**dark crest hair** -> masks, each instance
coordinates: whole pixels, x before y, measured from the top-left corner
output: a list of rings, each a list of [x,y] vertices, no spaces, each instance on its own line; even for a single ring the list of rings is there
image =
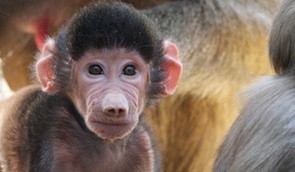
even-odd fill
[[[113,2],[109,3],[101,2],[85,8],[75,15],[69,23],[61,29],[60,33],[56,38],[56,59],[54,65],[54,70],[56,77],[57,88],[61,91],[66,91],[63,89],[67,89],[70,80],[72,61],[78,61],[87,50],[94,49],[100,50],[106,48],[110,49],[115,48],[124,48],[137,51],[151,67],[151,86],[149,92],[150,98],[156,98],[162,89],[160,85],[164,78],[164,72],[161,67],[164,61],[163,54],[162,39],[154,25],[146,16],[138,11],[134,8],[120,2]]]

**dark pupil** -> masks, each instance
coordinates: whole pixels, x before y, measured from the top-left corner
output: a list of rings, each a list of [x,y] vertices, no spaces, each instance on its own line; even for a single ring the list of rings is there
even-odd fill
[[[134,66],[133,65],[130,65],[126,66],[123,70],[123,74],[126,75],[135,75],[136,74],[136,70]]]
[[[98,65],[91,65],[88,70],[89,73],[93,75],[101,75],[103,72],[102,68]]]

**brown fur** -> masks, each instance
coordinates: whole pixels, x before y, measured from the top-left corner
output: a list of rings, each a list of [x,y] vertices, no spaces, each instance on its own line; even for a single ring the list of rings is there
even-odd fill
[[[17,123],[17,112],[25,98],[29,95],[36,90],[36,87],[29,87],[31,88],[26,88],[21,91],[8,99],[4,100],[5,101],[0,101],[0,115],[1,113],[0,120],[0,135],[1,139],[0,150],[4,149],[2,146],[5,145],[5,149],[8,152],[14,152],[15,149],[17,145],[14,143],[24,143],[27,139],[26,135],[21,136],[18,134],[18,130],[22,130],[21,128],[22,126]],[[2,164],[8,164],[8,166],[12,166],[14,168],[9,170],[14,171],[25,171],[28,169],[21,168],[23,163],[24,164],[29,163],[27,162],[19,161],[19,159],[16,154],[10,154],[10,156],[4,155],[6,154],[1,154],[0,161],[1,159]],[[1,166],[1,167],[3,171],[7,171],[7,170],[5,166]],[[3,134],[5,133],[10,133],[8,134]],[[8,158],[3,158],[5,157],[10,157]],[[11,113],[6,113],[9,112]]]
[[[162,146],[166,171],[210,171],[214,158],[214,153],[222,138],[235,118],[237,113],[236,93],[244,89],[252,80],[254,75],[263,75],[271,73],[267,57],[267,36],[273,13],[279,0],[261,0],[257,1],[251,0],[226,0],[222,1],[212,0],[191,0],[193,1],[172,2],[149,9],[145,11],[157,24],[165,35],[169,36],[179,46],[181,59],[184,63],[184,72],[182,81],[178,88],[177,95],[167,99],[155,110],[161,113],[157,116],[151,116],[152,122],[155,126]],[[27,78],[25,82],[19,83],[20,73],[16,69],[27,66],[14,67],[16,59],[21,55],[25,57],[21,49],[18,53],[6,59],[7,64],[4,68],[5,75],[11,86],[16,89],[29,83]],[[27,56],[32,57],[34,53],[30,52]],[[2,56],[8,52],[2,52]],[[12,86],[18,84],[20,86]]]

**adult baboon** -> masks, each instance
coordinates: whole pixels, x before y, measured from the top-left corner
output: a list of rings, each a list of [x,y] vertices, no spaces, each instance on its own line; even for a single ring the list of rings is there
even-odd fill
[[[295,38],[294,33],[295,21],[295,1],[291,0],[283,0],[280,8],[274,19],[269,38],[269,56],[277,75],[265,77],[251,87],[247,93],[247,100],[240,114],[228,133],[220,147],[218,153],[214,167],[214,172],[237,171],[244,171],[253,172],[260,171],[285,172],[294,171],[295,167],[295,142],[294,138],[295,128],[295,118],[294,108],[295,100],[294,95],[295,91],[294,72],[294,56]]]

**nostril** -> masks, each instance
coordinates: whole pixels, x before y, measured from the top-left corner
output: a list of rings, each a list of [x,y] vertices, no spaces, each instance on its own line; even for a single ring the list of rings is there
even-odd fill
[[[107,111],[107,113],[111,114],[115,114],[116,112],[114,108],[108,108]]]
[[[119,113],[120,115],[124,115],[125,113],[125,109],[119,109]]]
[[[124,108],[106,108],[104,111],[107,115],[115,117],[123,117],[125,115],[126,111]]]

